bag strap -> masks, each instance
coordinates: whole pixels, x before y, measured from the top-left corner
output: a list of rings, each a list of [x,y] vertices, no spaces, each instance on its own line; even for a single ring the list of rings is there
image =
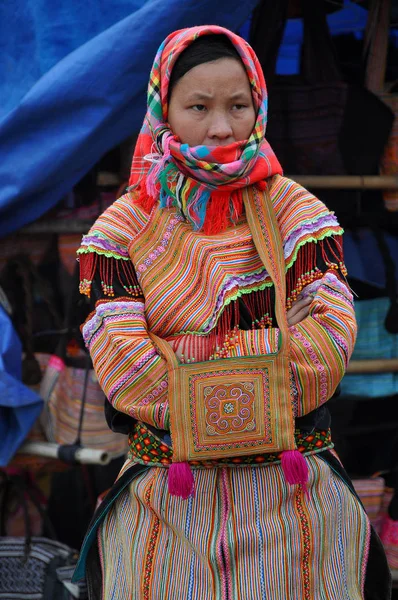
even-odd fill
[[[177,359],[176,355],[167,341],[160,337],[150,331],[148,331],[149,336],[155,345],[162,355],[166,360],[169,368],[175,369],[179,368],[180,364]]]
[[[243,199],[245,207],[246,216],[256,249],[264,265],[274,284],[275,292],[275,311],[278,325],[281,335],[281,344],[280,351],[285,354],[289,354],[290,346],[290,339],[286,308],[286,272],[282,239],[276,216],[269,193],[269,184],[265,191],[260,192],[255,186],[243,189]]]
[[[79,418],[78,429],[75,442],[71,445],[76,445],[80,447],[82,443],[81,437],[83,429],[83,421],[85,413],[85,409],[87,393],[88,384],[90,373],[91,368],[92,370],[92,363],[88,354],[86,358],[86,363],[84,379],[82,396],[80,400],[81,404],[80,413]]]

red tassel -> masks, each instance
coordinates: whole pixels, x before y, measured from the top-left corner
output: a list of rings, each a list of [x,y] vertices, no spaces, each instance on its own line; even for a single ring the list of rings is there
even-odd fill
[[[183,499],[187,499],[191,496],[195,496],[195,484],[192,471],[188,463],[186,462],[177,462],[170,465],[168,473],[168,485],[169,493],[174,496],[180,497]]]
[[[214,235],[226,230],[231,224],[231,213],[235,223],[239,218],[243,211],[243,199],[242,194],[239,190],[231,192],[227,191],[218,190],[212,192],[206,211],[206,214],[203,228],[205,235]]]
[[[281,464],[286,481],[291,485],[298,484],[306,485],[308,478],[308,467],[304,456],[297,450],[282,451],[281,460]]]
[[[261,180],[257,182],[256,181],[256,185],[260,191],[265,191],[267,188],[267,182],[265,180]]]
[[[133,203],[139,206],[148,214],[150,214],[155,203],[155,199],[147,194],[145,183],[140,185],[139,192],[139,196],[133,200]]]

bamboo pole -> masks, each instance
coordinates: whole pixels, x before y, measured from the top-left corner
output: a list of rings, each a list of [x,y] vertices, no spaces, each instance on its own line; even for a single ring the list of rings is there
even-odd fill
[[[373,373],[398,373],[398,358],[392,358],[390,359],[383,359],[361,360],[351,360],[346,371],[348,374]]]
[[[375,176],[367,175],[362,176],[342,175],[319,176],[317,175],[289,175],[288,177],[305,187],[323,189],[348,189],[369,190],[398,189],[398,175],[379,175]]]
[[[27,441],[18,449],[18,453],[57,459],[60,459],[60,451],[61,445],[47,442],[39,442]],[[82,464],[86,464],[107,465],[111,459],[111,455],[107,452],[103,450],[98,450],[86,448],[77,448],[73,456],[75,461]]]
[[[376,190],[398,190],[398,175],[359,176],[343,175],[317,176],[319,175],[289,175],[288,177],[307,188],[326,189]],[[83,219],[76,219],[72,220],[64,219],[56,219],[51,221],[39,220],[22,228],[19,233],[23,235],[30,234],[55,233],[84,233],[88,231],[92,225],[93,220]]]

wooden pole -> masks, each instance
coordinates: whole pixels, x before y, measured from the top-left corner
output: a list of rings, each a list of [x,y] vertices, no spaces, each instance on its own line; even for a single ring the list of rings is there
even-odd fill
[[[360,374],[391,373],[398,373],[398,358],[393,358],[389,359],[383,359],[361,360],[351,360],[346,371],[349,374]]]
[[[348,189],[369,190],[398,189],[398,175],[361,176],[341,175],[322,176],[304,175],[288,175],[289,178],[307,188],[328,189]]]

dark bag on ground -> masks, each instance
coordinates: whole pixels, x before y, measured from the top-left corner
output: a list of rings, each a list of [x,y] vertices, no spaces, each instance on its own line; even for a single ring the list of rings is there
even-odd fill
[[[42,517],[45,535],[54,535],[52,527],[47,516],[36,495],[34,488],[29,486],[25,478],[3,472],[0,487],[0,600],[60,600],[87,599],[85,583],[71,584],[71,577],[74,570],[78,555],[76,551],[66,545],[48,537],[31,536],[31,512],[29,508],[29,502],[33,504]],[[25,521],[25,537],[14,537],[6,535],[7,500],[14,495],[18,497],[23,510]]]

